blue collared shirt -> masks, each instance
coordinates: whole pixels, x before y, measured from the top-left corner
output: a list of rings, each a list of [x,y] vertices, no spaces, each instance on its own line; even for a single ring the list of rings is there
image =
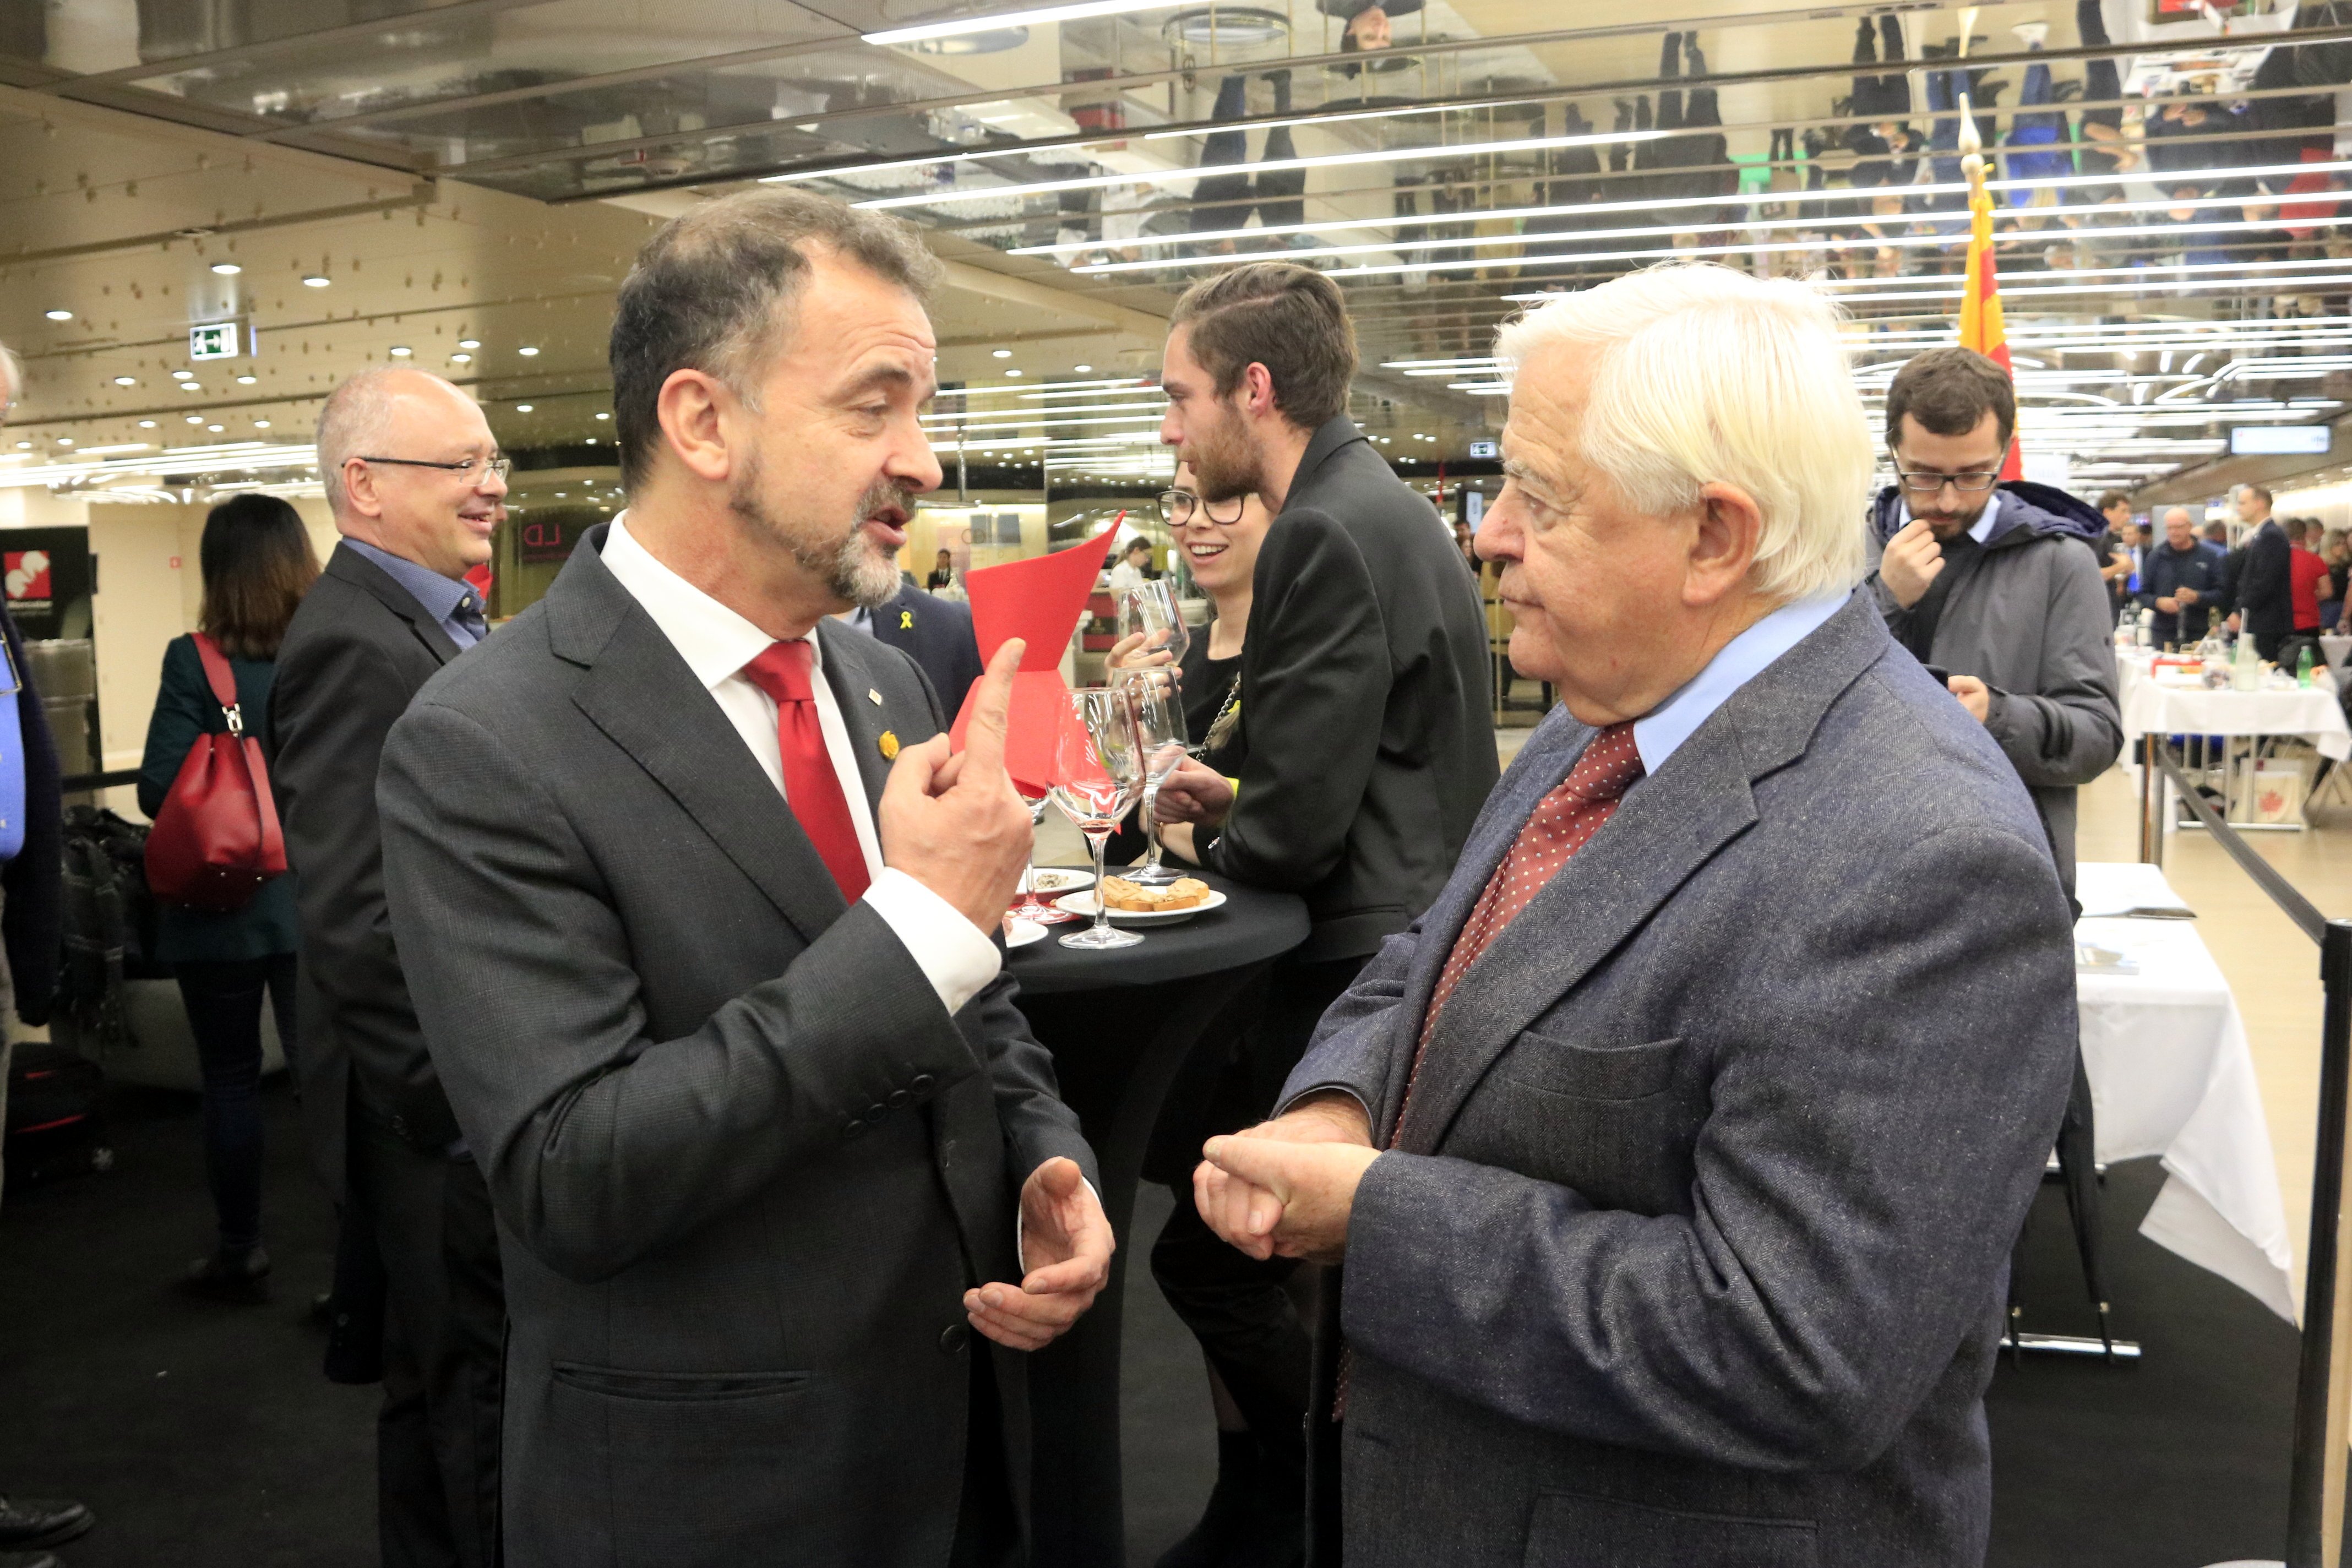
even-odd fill
[[[1845,605],[1850,595],[1840,593],[1790,603],[1769,613],[1727,643],[1697,675],[1633,725],[1633,739],[1646,775],[1654,775],[1669,756],[1738,690],[1820,626]]]
[[[345,536],[343,542],[387,574],[416,600],[461,651],[474,646],[479,640],[475,633],[456,617],[462,609],[480,613],[479,602],[470,583],[449,579],[430,569],[361,541]]]

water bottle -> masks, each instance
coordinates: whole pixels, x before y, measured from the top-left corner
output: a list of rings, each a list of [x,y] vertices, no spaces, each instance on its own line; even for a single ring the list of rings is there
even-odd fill
[[[2146,648],[2153,646],[2153,627],[2155,612],[2150,608],[2144,608],[2140,611],[2136,631],[2136,646]]]
[[[2253,637],[2242,631],[2236,641],[2231,669],[2231,689],[2243,693],[2259,690],[2262,676],[2262,664],[2256,652]]]
[[[2312,645],[2306,640],[2301,647],[2295,672],[2296,684],[2301,688],[2307,689],[2311,686],[2314,665]]]

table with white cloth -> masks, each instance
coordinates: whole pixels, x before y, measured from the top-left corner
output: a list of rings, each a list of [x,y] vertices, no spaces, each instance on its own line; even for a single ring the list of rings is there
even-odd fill
[[[2137,769],[2137,744],[2146,735],[2221,737],[2224,777],[2230,777],[2238,741],[2274,737],[2299,737],[2309,741],[2322,756],[2339,763],[2352,757],[2352,725],[2348,725],[2331,673],[2317,672],[2311,686],[2267,685],[2252,692],[2175,683],[2158,677],[2145,650],[2118,649],[2117,667],[2126,768]],[[2234,810],[2230,814],[2235,826],[2301,826],[2299,805],[2292,821],[2256,825],[2249,813]],[[2164,816],[2168,829],[2173,824],[2168,797]]]
[[[2158,868],[2145,864],[2086,862],[2079,865],[2077,895],[2086,912],[2076,927],[2077,945],[2123,954],[2128,972],[2077,967],[2081,1045],[2095,1106],[2096,1159],[2103,1163],[2158,1156],[2168,1178],[2140,1226],[2141,1235],[2243,1289],[2290,1321],[2294,1321],[2294,1251],[2246,1031],[2230,988],[2190,919],[2113,918],[2103,912],[2180,906]]]

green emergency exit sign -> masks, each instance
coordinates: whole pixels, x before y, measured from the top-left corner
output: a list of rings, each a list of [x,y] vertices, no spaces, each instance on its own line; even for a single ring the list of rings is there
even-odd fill
[[[239,357],[241,351],[238,321],[194,324],[189,328],[188,351],[190,359],[194,361],[219,360]]]

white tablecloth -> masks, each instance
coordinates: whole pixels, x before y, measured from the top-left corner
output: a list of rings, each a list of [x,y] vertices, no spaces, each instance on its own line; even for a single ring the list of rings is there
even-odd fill
[[[2077,924],[2078,941],[2127,954],[2138,966],[2132,974],[2077,970],[2081,1041],[2095,1105],[2097,1158],[2104,1163],[2158,1155],[2168,1178],[2139,1228],[2151,1240],[2237,1284],[2290,1321],[2294,1320],[2294,1253],[2247,1037],[2230,989],[2190,921],[2097,918],[2094,913]],[[2140,864],[2084,862],[2078,868],[2078,895],[2087,911],[2176,901],[2158,868]]]
[[[2352,757],[2352,733],[2334,690],[2326,683],[2245,692],[2167,685],[2155,679],[2143,660],[2124,653],[2118,658],[2121,710],[2127,752],[2144,733],[2239,736],[2296,735],[2310,738],[2322,754],[2340,762]]]

